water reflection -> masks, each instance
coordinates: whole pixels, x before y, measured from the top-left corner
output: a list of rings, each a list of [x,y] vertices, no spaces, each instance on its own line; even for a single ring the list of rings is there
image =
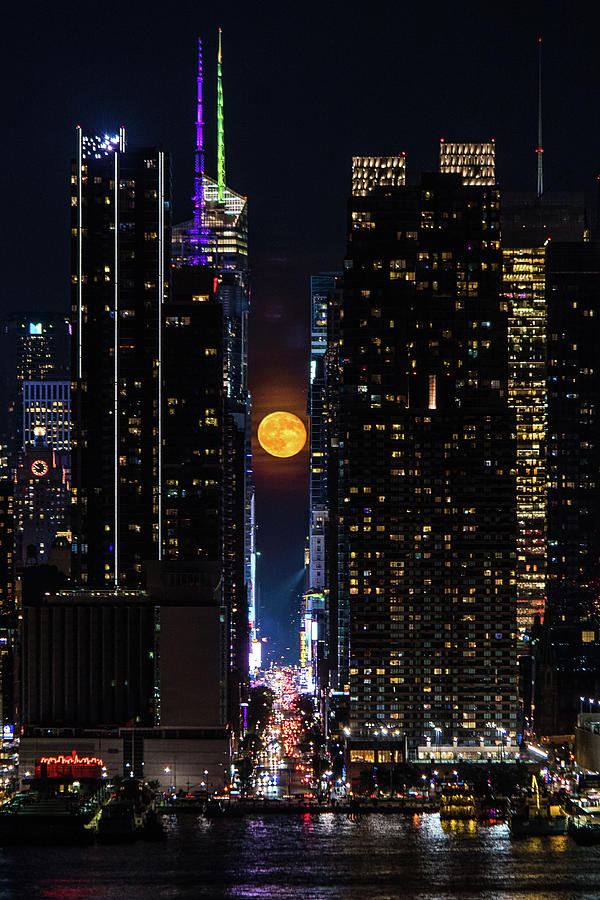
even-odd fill
[[[442,823],[436,814],[405,816],[365,813],[352,823],[344,813],[304,813],[293,816],[265,814],[257,818],[207,821],[192,814],[167,817],[168,840],[159,844],[138,843],[125,847],[105,845],[67,848],[0,848],[0,898],[50,898],[58,900],[114,900],[154,900],[158,898],[311,898],[376,900],[401,897],[405,900],[532,900],[577,900],[600,897],[600,847],[579,847],[566,836],[512,840],[505,824],[488,827],[468,822]]]

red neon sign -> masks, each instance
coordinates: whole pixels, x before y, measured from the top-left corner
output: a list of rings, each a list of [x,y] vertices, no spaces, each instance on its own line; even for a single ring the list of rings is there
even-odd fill
[[[102,759],[97,757],[78,757],[76,751],[73,751],[71,756],[66,757],[63,755],[56,757],[44,757],[39,760],[39,764],[62,765],[90,765],[102,767],[104,764]]]
[[[101,778],[104,765],[102,758],[97,757],[79,756],[75,750],[69,757],[64,755],[43,757],[35,762],[36,777],[53,778],[82,779]]]

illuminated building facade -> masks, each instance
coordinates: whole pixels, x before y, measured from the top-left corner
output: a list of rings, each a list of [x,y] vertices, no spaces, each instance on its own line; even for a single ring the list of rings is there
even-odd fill
[[[352,160],[352,196],[365,196],[377,187],[395,187],[404,185],[406,180],[406,163],[405,154],[397,156],[354,156]]]
[[[45,442],[56,450],[69,452],[71,436],[70,381],[28,381],[23,382],[23,444],[25,448],[36,444],[41,435]]]
[[[547,436],[546,305],[545,286],[545,247],[503,248],[503,294],[508,305],[509,375],[509,401],[515,413],[517,450],[516,462],[517,544],[517,623],[520,641],[525,639],[532,627],[536,616],[544,617],[546,590]]]
[[[350,200],[348,244],[339,322],[339,395],[336,428],[339,470],[336,505],[339,621],[348,615],[350,728],[356,734],[381,726],[406,735],[410,754],[438,729],[444,742],[476,743],[481,736],[494,739],[497,726],[514,738],[518,722],[516,650],[516,548],[514,415],[508,404],[507,314],[502,292],[499,228],[499,192],[496,186],[464,186],[459,175],[423,175],[419,186],[378,190]]]
[[[142,585],[144,561],[159,557],[161,544],[162,496],[161,444],[162,440],[162,309],[168,287],[170,236],[170,172],[168,155],[157,147],[126,149],[124,128],[116,135],[89,135],[77,128],[77,158],[72,165],[71,183],[72,239],[72,322],[73,566],[77,581],[99,586]]]
[[[309,693],[314,693],[327,684],[327,616],[326,597],[324,593],[316,590],[309,590],[303,594],[300,636],[300,689]]]
[[[216,269],[221,268],[248,272],[248,207],[247,198],[224,185],[222,202],[218,200],[219,186],[217,182],[204,174],[205,221],[208,232],[206,246],[206,262]],[[190,232],[193,227],[193,220],[189,220],[172,227],[172,258],[175,266],[191,264],[194,253]]]
[[[440,173],[445,174],[460,174],[464,185],[486,185],[490,186],[496,184],[495,171],[495,142],[451,142],[441,139],[440,144]]]
[[[68,379],[70,372],[70,325],[67,316],[55,313],[38,313],[20,313],[11,315],[4,321],[0,336],[0,365],[1,369],[0,400],[7,415],[6,421],[0,421],[0,433],[5,432],[8,448],[9,463],[14,467],[23,445],[23,387],[25,382],[30,380],[43,381]]]
[[[517,459],[517,506],[518,528],[517,569],[517,615],[520,642],[527,641],[536,616],[543,617],[546,599],[547,451],[548,397],[547,376],[547,312],[549,299],[546,292],[546,251],[551,242],[563,240],[582,240],[586,231],[583,194],[549,192],[540,196],[529,193],[503,193],[501,217],[503,257],[503,290],[509,313],[509,398],[516,415]]]
[[[207,513],[196,524],[222,571],[219,600],[228,632],[228,720],[236,727],[240,701],[246,695],[250,663],[259,664],[256,635],[254,490],[252,479],[251,438],[251,403],[248,385],[248,318],[250,293],[248,255],[248,199],[230,189],[225,182],[225,160],[221,39],[220,34],[217,70],[217,180],[210,179],[204,172],[201,53],[199,63],[193,219],[174,228],[172,238],[173,296],[169,306],[169,319],[175,311],[179,321],[187,316],[194,339],[185,351],[174,350],[175,366],[185,356],[190,359],[198,375],[190,379],[189,371],[181,372],[180,393],[192,394],[181,412],[183,416],[202,401],[198,422],[213,423],[195,434],[196,448],[184,474],[199,477]],[[177,429],[177,413],[168,420],[174,426],[172,441],[174,466],[189,454],[177,455],[178,442],[184,442],[185,423]],[[177,344],[186,337],[180,326],[171,332]],[[194,343],[214,355],[203,358],[194,348]],[[193,302],[194,295],[205,298],[200,304]]]

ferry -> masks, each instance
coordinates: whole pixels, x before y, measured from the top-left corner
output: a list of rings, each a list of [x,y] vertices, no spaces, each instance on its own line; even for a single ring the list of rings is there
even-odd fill
[[[16,794],[0,808],[0,845],[11,843],[47,842],[52,843],[85,843],[94,841],[97,823],[103,805],[108,797],[102,760],[95,757],[80,757],[74,751],[70,756],[44,757],[35,763],[35,776],[24,780],[24,790]]]
[[[511,806],[509,813],[509,825],[511,833],[514,837],[529,836],[542,836],[567,834],[568,818],[563,806],[554,798],[540,793],[537,778],[533,775],[530,789],[522,802]]]
[[[462,783],[444,785],[442,792],[440,802],[440,817],[442,820],[467,821],[475,820],[477,817],[476,802],[473,790],[468,784]]]

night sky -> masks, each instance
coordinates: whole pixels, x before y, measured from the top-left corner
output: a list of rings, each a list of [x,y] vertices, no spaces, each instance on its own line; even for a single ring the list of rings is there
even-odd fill
[[[204,40],[207,174],[215,175],[215,70],[217,26],[223,27],[227,184],[249,197],[252,280],[250,367],[254,429],[264,414],[282,407],[305,418],[308,368],[308,290],[310,273],[342,268],[351,156],[355,153],[391,154],[406,151],[409,183],[422,171],[437,168],[438,139],[496,139],[498,181],[507,188],[534,190],[536,174],[537,94],[537,36],[544,40],[544,160],[546,189],[593,191],[600,167],[598,106],[599,60],[593,3],[381,2],[231,3],[63,2],[54,3],[15,4],[4,15],[1,59],[3,92],[2,180],[3,214],[1,310],[68,310],[69,161],[75,150],[75,125],[110,132],[125,123],[130,144],[161,144],[173,154],[174,222],[190,217],[193,164],[196,40],[200,33]],[[273,639],[273,648],[295,659],[299,640],[289,624],[302,584],[303,555],[308,517],[307,452],[287,461],[270,458],[257,446],[255,464],[264,632]]]

